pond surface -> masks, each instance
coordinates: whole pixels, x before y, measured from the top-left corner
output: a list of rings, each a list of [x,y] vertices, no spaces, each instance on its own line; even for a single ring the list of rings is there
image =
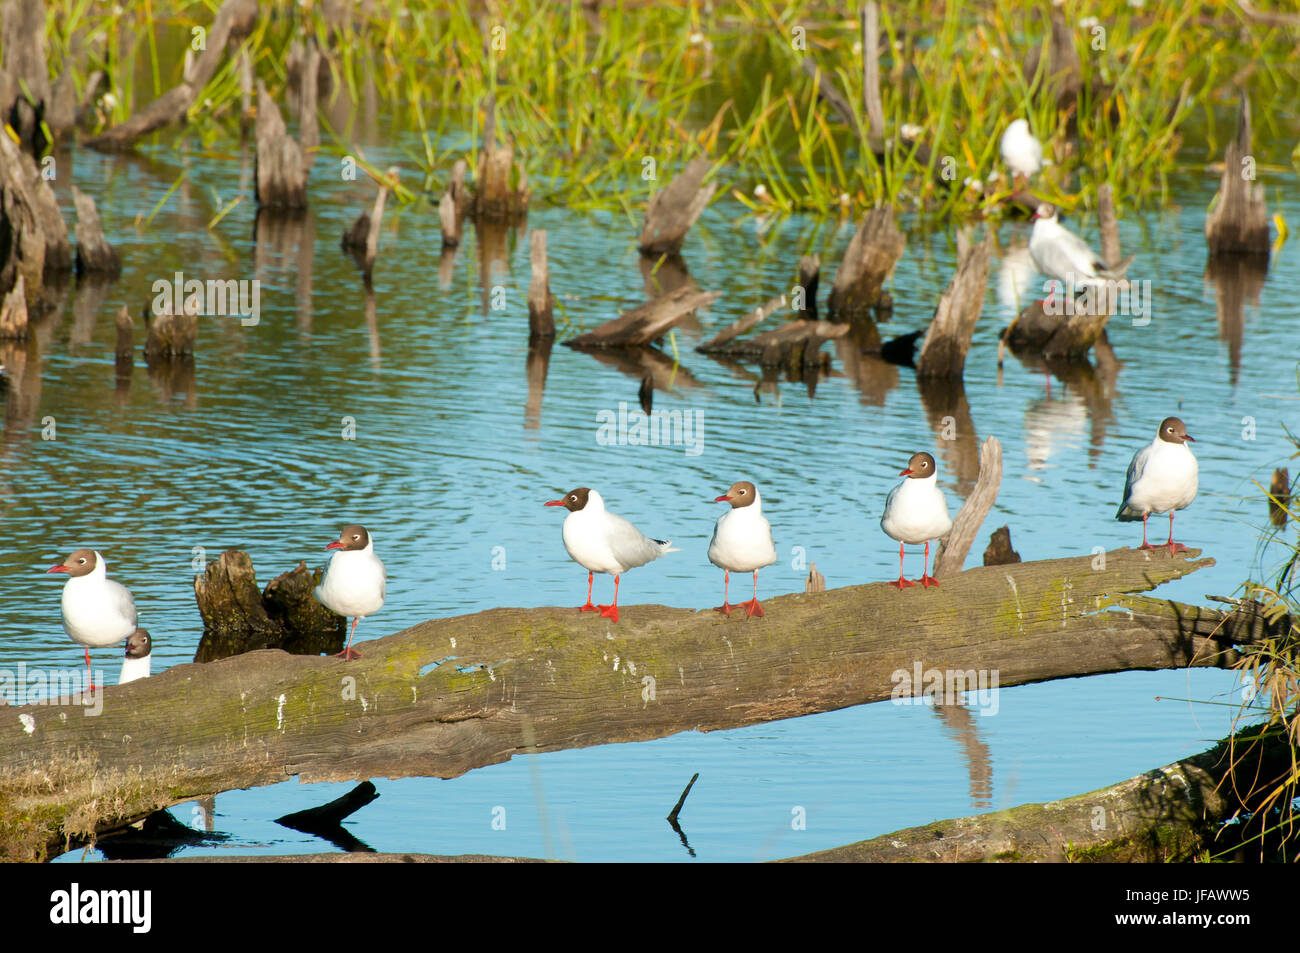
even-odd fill
[[[832,587],[894,577],[898,551],[877,525],[885,497],[913,450],[933,451],[953,512],[974,483],[977,440],[997,435],[1005,449],[1002,491],[966,564],[978,565],[989,531],[1004,524],[1027,561],[1137,544],[1141,528],[1113,521],[1129,459],[1170,413],[1186,420],[1201,465],[1201,496],[1176,519],[1176,537],[1214,557],[1217,564],[1158,591],[1189,603],[1232,593],[1254,567],[1279,561],[1278,547],[1259,552],[1267,511],[1258,487],[1289,454],[1282,424],[1300,428],[1297,242],[1284,244],[1240,315],[1222,301],[1231,291],[1205,278],[1204,212],[1218,177],[1182,174],[1164,211],[1121,219],[1122,246],[1139,257],[1130,275],[1151,281],[1149,324],[1118,315],[1109,325],[1115,362],[1053,382],[1011,357],[997,369],[997,333],[1016,310],[1008,299],[1026,226],[1004,224],[961,395],[921,392],[911,371],[838,351],[816,386],[705,358],[693,349],[716,329],[791,286],[800,255],[821,252],[823,297],[854,226],[831,220],[756,221],[729,199],[707,210],[684,248],[691,280],[723,297],[678,332],[656,374],[655,409],[691,411],[699,443],[615,447],[598,441],[599,414],[634,407],[644,369],[554,346],[540,402],[527,377],[527,230],[468,237],[453,259],[441,259],[436,212],[424,207],[387,212],[371,302],[338,237],[374,195],[369,185],[331,180],[319,161],[302,227],[254,227],[250,156],[191,155],[152,145],[136,158],[65,154],[56,191],[72,223],[71,182],[94,195],[125,270],[112,286],[71,288],[62,308],[37,326],[20,379],[8,394],[0,454],[0,668],[79,666],[82,655],[59,626],[60,580],[43,571],[77,546],[99,548],[155,636],[154,671],[191,660],[202,630],[192,591],[195,560],[233,546],[249,551],[263,583],[303,558],[316,565],[343,522],[366,524],[390,573],[386,606],[357,630],[362,642],[428,619],[500,606],[578,605],[586,579],[561,546],[560,515],[540,504],[579,484],[599,488],[612,509],[683,550],[624,577],[621,600],[703,608],[717,604],[721,577],[704,556],[722,492],[738,478],[759,485],[782,559],[760,575],[760,596],[801,591],[811,562]],[[378,850],[544,856],[590,860],[755,860],[820,850],[932,820],[1077,794],[1206,748],[1228,730],[1234,708],[1192,703],[1238,697],[1232,673],[1171,671],[1064,680],[1000,691],[997,714],[879,704],[738,730],[526,757],[451,780],[376,780],[381,796],[346,827]],[[639,220],[538,207],[526,226],[546,229],[562,338],[646,300],[648,282],[634,244]],[[140,358],[127,380],[115,373],[113,314],[125,303],[138,315],[157,279],[260,279],[260,324],[204,318],[193,376],[152,376]],[[193,851],[308,852],[332,848],[270,820],[335,798],[350,785],[290,783],[218,796],[210,822],[230,839]],[[921,233],[905,220],[909,243],[890,286],[897,305],[884,336],[924,328],[956,262],[953,235]],[[702,774],[681,814],[689,850],[663,820],[694,771]],[[1291,188],[1268,198],[1290,223],[1300,222],[1300,203]],[[113,683],[120,654],[104,649],[93,658]],[[250,196],[211,230],[206,223],[241,191]],[[199,815],[185,804],[172,810],[186,824]],[[377,166],[403,156],[367,150]],[[145,224],[184,169],[189,175]],[[1096,243],[1095,225],[1067,222]],[[343,439],[344,418],[355,419],[355,439]],[[956,439],[941,435],[951,407]]]

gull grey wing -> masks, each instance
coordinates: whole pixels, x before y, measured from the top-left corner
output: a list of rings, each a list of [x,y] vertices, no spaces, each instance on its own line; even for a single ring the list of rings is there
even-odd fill
[[[1115,519],[1126,520],[1141,519],[1141,513],[1128,507],[1128,503],[1133,487],[1141,478],[1153,448],[1149,445],[1137,451],[1132,459],[1127,472],[1126,481],[1120,506]]]
[[[615,559],[620,563],[630,568],[642,565],[663,555],[664,549],[658,542],[647,537],[629,521],[612,513],[607,513],[610,527],[609,543]]]
[[[122,615],[135,625],[138,619],[137,612],[132,595],[128,589],[115,581],[109,580],[107,581],[113,592],[114,601]]]

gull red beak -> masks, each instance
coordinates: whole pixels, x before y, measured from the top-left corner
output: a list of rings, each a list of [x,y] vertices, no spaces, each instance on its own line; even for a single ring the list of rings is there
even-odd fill
[[[561,499],[561,500],[548,501],[544,503],[544,506],[561,506],[565,505],[565,500]]]
[[[338,549],[342,548],[342,542],[336,540],[327,545],[324,549],[328,550]]]
[[[1195,442],[1195,438],[1189,435],[1184,435],[1182,439],[1185,441]]]
[[[914,470],[908,468],[900,471],[899,475],[905,476],[909,476],[913,474]]]
[[[67,567],[61,564],[54,566],[47,570],[47,573],[66,572],[68,571]]]
[[[725,494],[715,498],[713,502],[724,502],[729,500],[729,496]]]

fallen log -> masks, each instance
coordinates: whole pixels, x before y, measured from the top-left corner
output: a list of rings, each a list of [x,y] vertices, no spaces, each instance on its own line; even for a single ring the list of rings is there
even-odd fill
[[[784,294],[771,299],[763,305],[737,319],[720,331],[709,340],[697,346],[696,350],[704,354],[719,353],[729,353],[732,342],[742,334],[759,324],[782,309],[788,307],[788,300]]]
[[[713,167],[709,159],[700,157],[693,160],[661,190],[653,195],[647,207],[638,246],[643,255],[654,256],[679,253],[689,230],[712,198],[717,188],[717,182],[702,183]]]
[[[1271,237],[1264,187],[1255,183],[1256,160],[1252,154],[1251,112],[1247,94],[1241,91],[1237,132],[1226,148],[1220,187],[1207,213],[1205,230],[1211,257],[1226,255],[1248,255],[1268,260]]]
[[[896,225],[892,207],[884,206],[873,209],[866,214],[850,242],[835,276],[828,302],[829,318],[833,321],[847,321],[867,316],[870,310],[881,303],[883,286],[893,271],[905,245],[905,237]]]
[[[173,123],[182,121],[216,71],[230,41],[246,36],[254,30],[259,14],[259,4],[254,0],[226,0],[219,9],[206,36],[204,49],[196,59],[188,60],[183,81],[124,122],[84,141],[85,146],[103,151],[119,151],[132,148],[137,140],[150,133]]]
[[[769,598],[761,621],[664,606],[628,605],[616,625],[565,608],[501,609],[429,621],[366,644],[356,662],[259,650],[205,665],[180,665],[147,679],[102,689],[103,710],[94,718],[70,716],[67,704],[12,707],[0,721],[0,858],[40,859],[69,838],[88,837],[196,796],[281,781],[294,774],[307,781],[413,776],[455,777],[520,753],[663,737],[681,731],[726,729],[894,698],[897,672],[922,664],[947,670],[997,669],[1001,686],[1115,671],[1228,665],[1236,658],[1233,643],[1252,642],[1271,631],[1260,615],[1185,605],[1137,594],[1213,563],[1196,552],[1120,551],[970,570],[944,580],[942,588],[898,592],[883,582]]]
[[[720,296],[720,292],[704,292],[692,287],[683,287],[639,306],[586,332],[562,342],[568,346],[576,348],[605,348],[647,345],[665,334],[672,327],[698,309],[709,305]]]
[[[925,337],[917,367],[917,375],[922,378],[961,377],[975,326],[981,312],[986,289],[992,238],[990,231],[979,245],[973,245],[965,231],[958,234],[958,264],[956,272],[942,293]]]
[[[83,193],[74,185],[72,189],[78,220],[75,230],[76,246],[76,274],[80,276],[90,274],[111,278],[117,278],[121,272],[121,261],[119,253],[105,238],[93,198]]]
[[[1258,807],[1260,784],[1234,785],[1228,744],[1224,742],[1207,751],[1098,790],[1058,800],[918,826],[857,843],[787,859],[793,862],[1064,862],[1174,863],[1195,861],[1206,851],[1224,851],[1219,832],[1232,833],[1224,824],[1238,815],[1248,815]],[[1238,749],[1235,776],[1277,779],[1289,773],[1293,752],[1285,742],[1254,746],[1246,759]]]

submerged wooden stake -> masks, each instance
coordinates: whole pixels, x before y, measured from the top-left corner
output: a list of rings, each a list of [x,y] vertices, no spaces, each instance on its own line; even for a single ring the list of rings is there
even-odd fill
[[[545,230],[534,230],[530,235],[530,253],[531,279],[528,297],[528,304],[530,328],[530,339],[555,337],[555,328],[553,314],[554,299],[549,287],[549,273],[546,248],[546,240],[547,234]]]
[[[259,79],[256,127],[255,192],[259,207],[281,210],[301,210],[307,207],[305,166],[298,143],[288,135],[285,124],[278,107],[267,92],[264,83]]]
[[[893,209],[887,205],[872,210],[865,215],[850,242],[835,276],[828,302],[828,309],[831,321],[845,321],[864,316],[881,302],[883,286],[893,271],[905,245],[905,237],[896,225]]]
[[[83,193],[74,185],[72,189],[78,220],[75,230],[76,242],[76,271],[77,275],[92,274],[115,279],[121,272],[120,256],[114,247],[105,238],[93,198]]]

